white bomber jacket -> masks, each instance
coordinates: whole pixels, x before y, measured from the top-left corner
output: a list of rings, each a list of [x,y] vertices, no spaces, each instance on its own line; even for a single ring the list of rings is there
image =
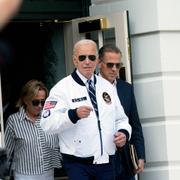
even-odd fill
[[[41,120],[41,125],[44,130],[49,133],[58,133],[59,137],[59,141],[60,149],[61,153],[74,156],[83,158],[94,157],[93,163],[101,164],[109,162],[109,155],[114,155],[116,148],[115,144],[113,143],[114,135],[117,131],[123,131],[127,133],[130,140],[131,132],[131,127],[128,122],[128,119],[124,112],[116,92],[112,85],[106,80],[101,77],[94,75],[96,90],[96,95],[99,113],[99,118],[96,117],[95,111],[92,111],[87,118],[79,119],[76,114],[76,108],[83,105],[90,106],[93,108],[86,86],[82,80],[81,80],[76,71],[75,70],[72,74],[66,77],[57,83],[51,90],[49,96],[46,101],[43,110]]]

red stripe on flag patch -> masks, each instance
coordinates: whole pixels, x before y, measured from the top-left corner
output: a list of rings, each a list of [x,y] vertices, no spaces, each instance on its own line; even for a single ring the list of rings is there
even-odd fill
[[[54,108],[56,106],[57,102],[58,101],[46,101],[44,107],[45,110]]]

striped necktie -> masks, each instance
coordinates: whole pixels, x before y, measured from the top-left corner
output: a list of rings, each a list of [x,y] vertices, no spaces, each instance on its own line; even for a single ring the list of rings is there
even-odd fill
[[[103,148],[102,139],[101,126],[99,118],[98,106],[97,104],[96,95],[95,86],[93,86],[92,81],[93,80],[89,80],[87,81],[89,86],[88,86],[87,90],[88,88],[88,93],[90,98],[96,114],[98,125],[99,132],[101,145],[101,156],[103,153]]]
[[[95,88],[92,84],[92,80],[88,80],[87,83],[88,81],[88,90],[89,96],[91,100],[93,106],[96,113],[96,116],[99,117],[98,108],[96,99],[96,95]]]

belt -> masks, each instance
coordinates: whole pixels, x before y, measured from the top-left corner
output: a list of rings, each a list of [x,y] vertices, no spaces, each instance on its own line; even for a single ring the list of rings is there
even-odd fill
[[[62,152],[62,157],[64,161],[69,162],[73,162],[74,161],[87,164],[93,164],[94,157],[93,156],[89,157],[84,157],[86,158],[82,157],[79,157],[67,154],[63,154]]]
[[[94,158],[94,156],[88,157],[79,157],[72,155],[61,153],[62,155],[63,160],[66,162],[77,162],[85,164],[93,164]],[[109,155],[109,157],[110,159],[114,157],[116,155]]]

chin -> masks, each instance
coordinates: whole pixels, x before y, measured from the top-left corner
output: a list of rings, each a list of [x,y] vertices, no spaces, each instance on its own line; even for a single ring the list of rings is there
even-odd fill
[[[112,77],[108,78],[108,81],[113,82],[114,80],[114,78],[110,78]]]

